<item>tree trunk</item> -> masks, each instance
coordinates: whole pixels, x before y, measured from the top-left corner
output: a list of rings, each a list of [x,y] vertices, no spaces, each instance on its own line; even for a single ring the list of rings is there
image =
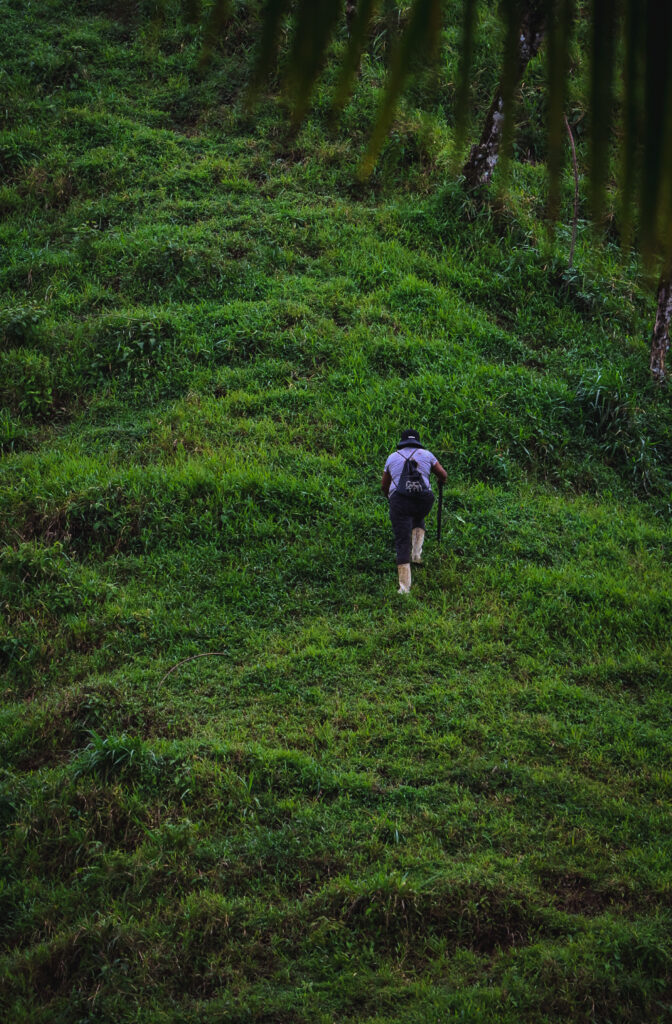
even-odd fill
[[[664,267],[659,280],[657,296],[657,311],[652,338],[650,367],[653,380],[661,384],[665,379],[666,373],[666,356],[670,343],[669,333],[672,314],[672,263]]]
[[[499,147],[501,142],[504,120],[504,83],[500,81],[487,116],[479,143],[473,146],[463,169],[463,173],[468,187],[472,188],[489,183],[498,159]],[[518,60],[514,76],[514,89],[519,85],[528,62],[537,54],[544,37],[544,5],[537,0],[527,0],[519,32]]]
[[[564,114],[564,120],[570,143],[571,148],[575,187],[574,200],[574,209],[571,244],[568,262],[568,268],[572,268],[576,240],[579,203],[579,179],[575,145],[573,135],[566,114]]]

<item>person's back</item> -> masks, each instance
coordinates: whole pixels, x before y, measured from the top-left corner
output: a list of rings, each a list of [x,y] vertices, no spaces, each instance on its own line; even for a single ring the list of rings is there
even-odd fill
[[[411,585],[411,560],[416,564],[422,564],[422,550],[425,532],[425,517],[430,510],[434,501],[430,477],[432,472],[444,483],[447,477],[446,472],[432,453],[421,445],[419,433],[413,429],[402,432],[400,443],[387,459],[380,486],[388,501],[390,518],[394,534],[398,569],[399,593],[409,593]]]

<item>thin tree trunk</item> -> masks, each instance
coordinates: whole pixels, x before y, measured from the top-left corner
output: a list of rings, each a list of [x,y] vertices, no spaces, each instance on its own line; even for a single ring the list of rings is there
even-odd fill
[[[504,122],[504,85],[500,82],[488,113],[479,143],[473,146],[463,170],[467,186],[472,188],[489,183],[498,160]],[[520,83],[527,64],[537,53],[544,38],[544,5],[534,0],[528,0],[522,19],[519,35],[518,63],[515,76],[514,87]]]
[[[578,216],[579,196],[579,183],[576,153],[573,135],[566,115],[564,115],[565,126],[569,137],[571,148],[573,165],[575,189],[574,202],[574,210],[571,245],[568,262],[568,267],[572,268],[576,240]]]
[[[662,269],[657,294],[657,312],[652,336],[650,368],[654,381],[661,383],[665,380],[666,372],[666,356],[670,343],[669,331],[672,314],[672,262]]]

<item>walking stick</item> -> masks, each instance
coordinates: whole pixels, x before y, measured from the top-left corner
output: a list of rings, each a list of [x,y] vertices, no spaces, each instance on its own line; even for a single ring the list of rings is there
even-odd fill
[[[442,517],[443,491],[443,481],[439,481],[439,498],[437,520],[437,542],[440,542],[441,537]]]

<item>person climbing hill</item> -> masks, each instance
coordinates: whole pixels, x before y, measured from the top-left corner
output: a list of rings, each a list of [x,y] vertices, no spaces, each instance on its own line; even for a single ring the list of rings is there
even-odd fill
[[[411,588],[411,563],[422,564],[422,550],[425,533],[425,516],[429,513],[434,501],[434,494],[431,487],[430,474],[434,473],[442,484],[447,480],[447,473],[432,453],[421,444],[419,432],[415,430],[404,430],[395,451],[390,454],[386,462],[381,482],[381,489],[388,501],[389,513],[395,540],[399,588],[397,593],[408,593]]]

